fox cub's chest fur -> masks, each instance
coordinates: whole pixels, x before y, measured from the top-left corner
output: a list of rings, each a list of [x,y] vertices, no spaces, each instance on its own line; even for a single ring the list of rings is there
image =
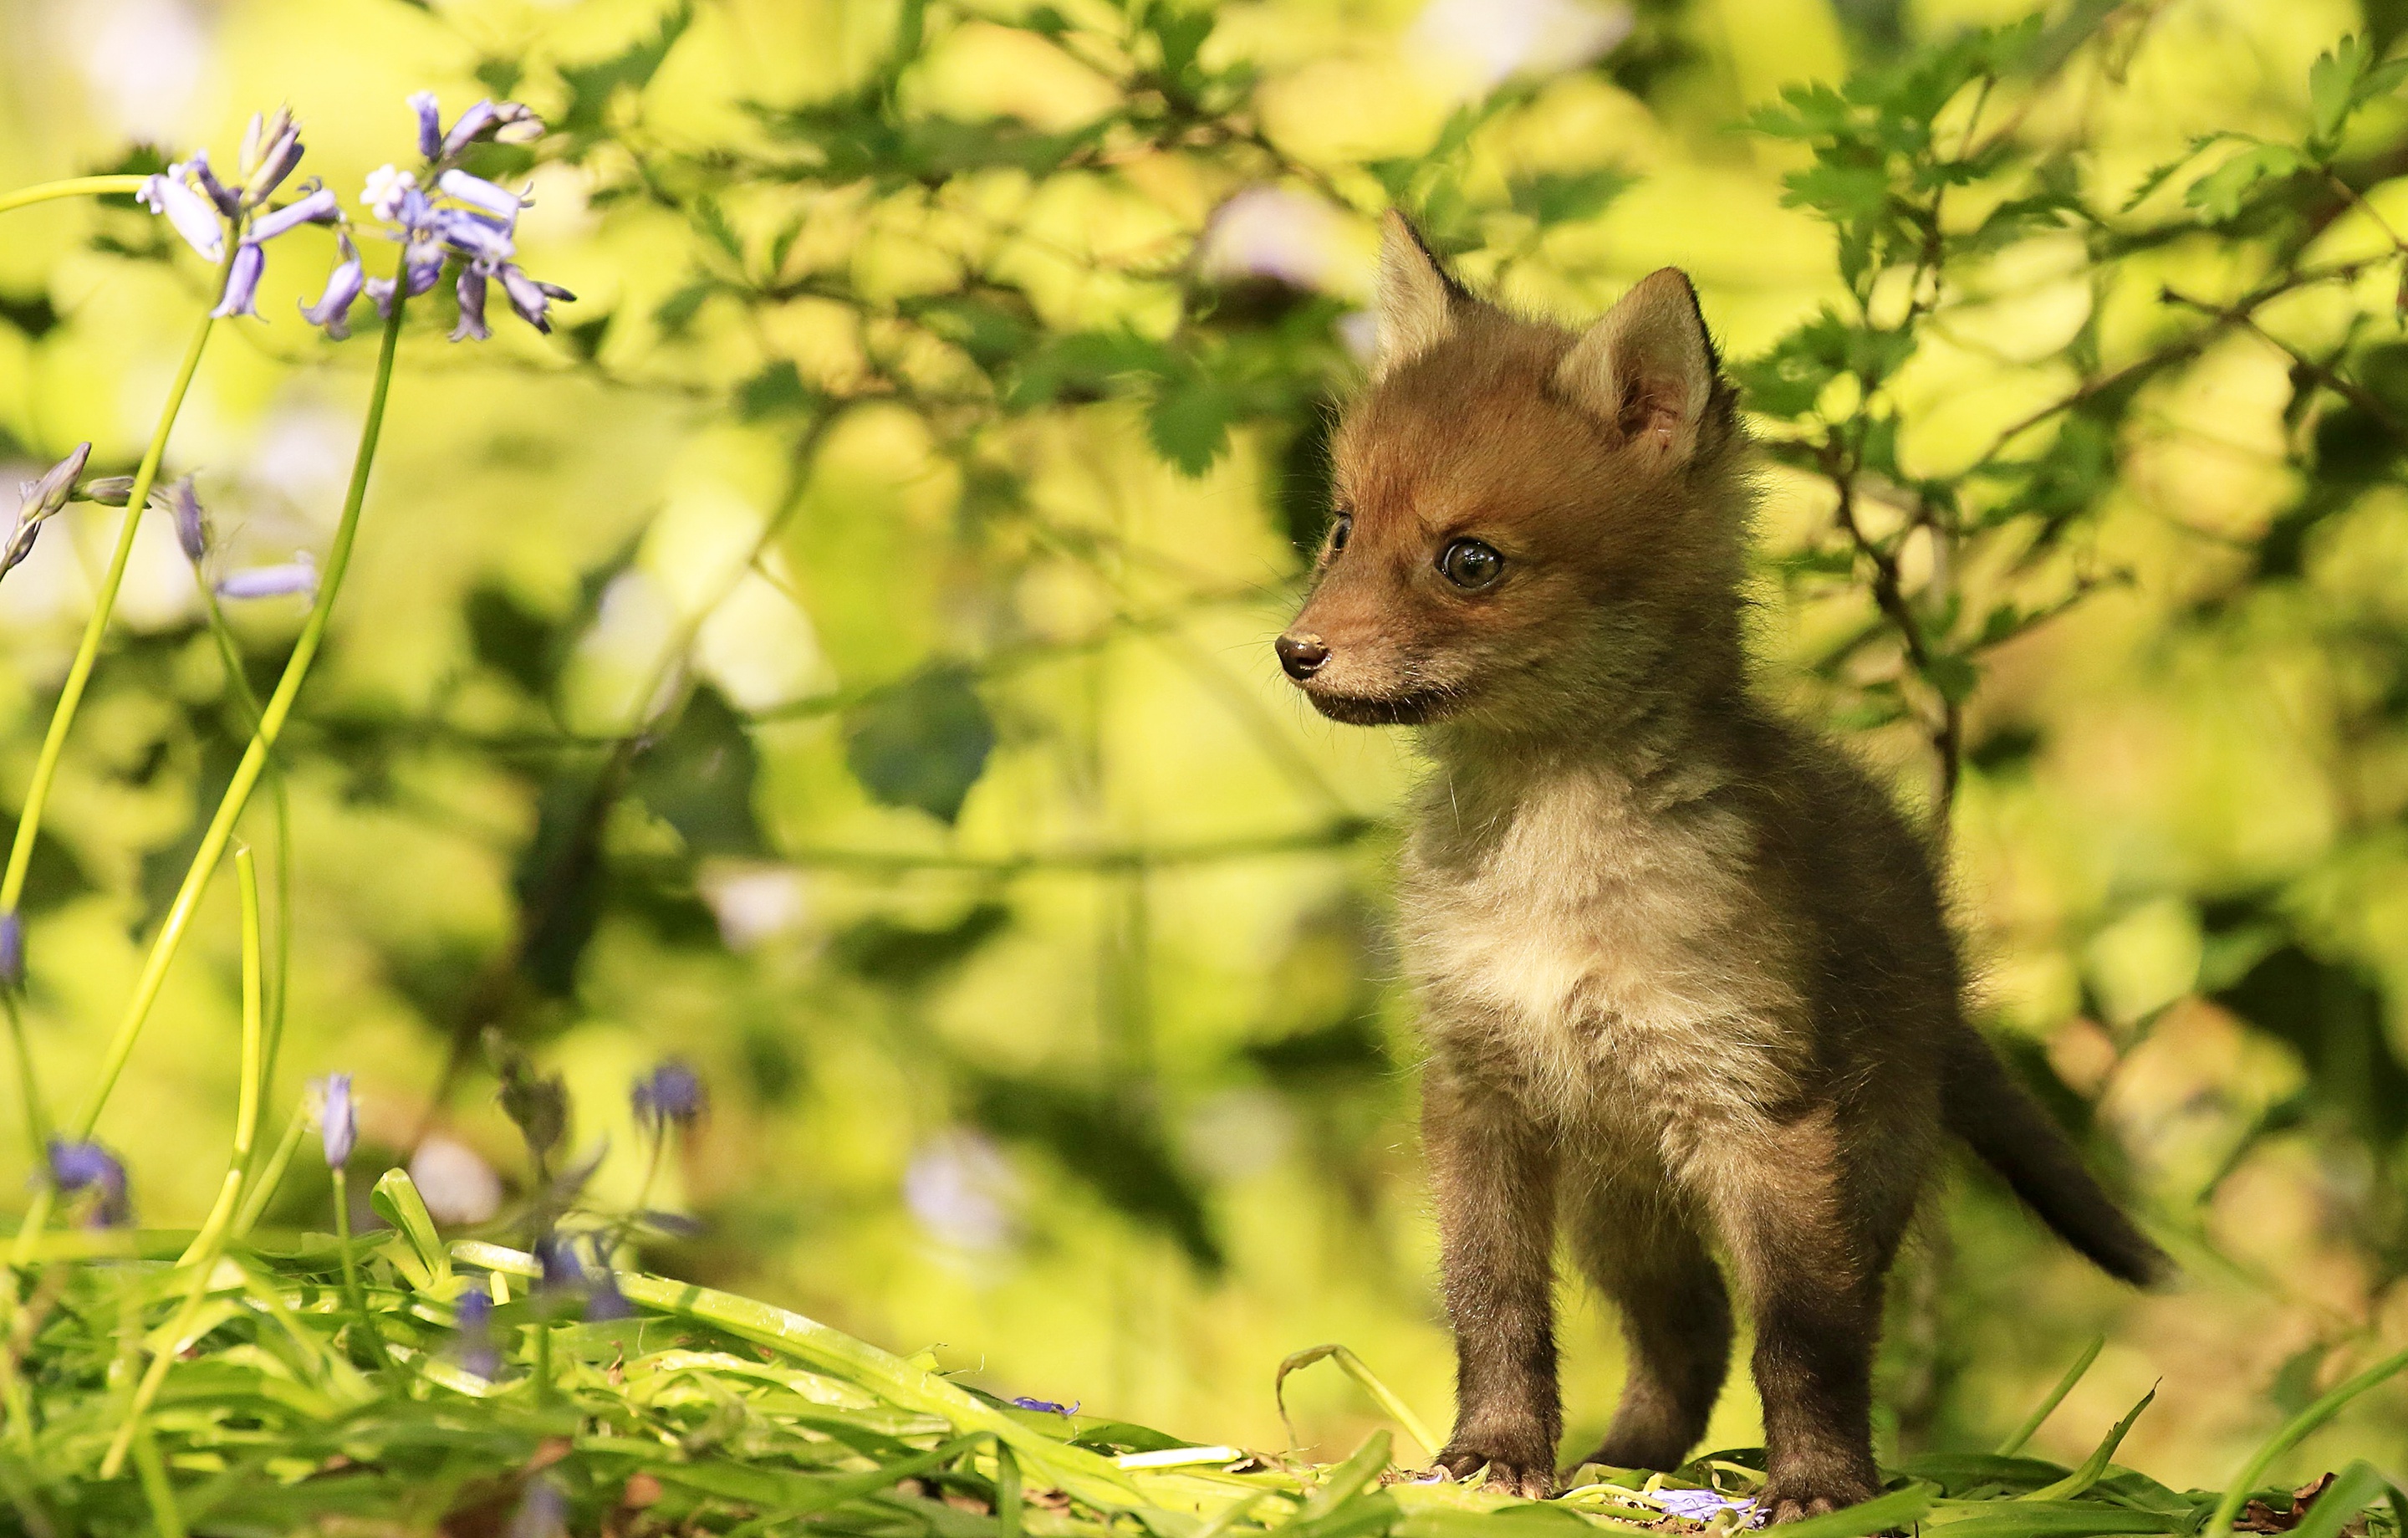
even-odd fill
[[[1430,1008],[1431,1050],[1527,1099],[1533,1111],[1568,1128],[1607,1120],[1631,1129],[1712,1109],[1742,1114],[1784,1100],[1796,1083],[1799,1002],[1781,980],[1781,939],[1746,876],[1754,839],[1743,820],[1712,798],[1640,785],[1594,769],[1468,787],[1452,769],[1441,772],[1425,797],[1405,865],[1402,899],[1407,962]]]

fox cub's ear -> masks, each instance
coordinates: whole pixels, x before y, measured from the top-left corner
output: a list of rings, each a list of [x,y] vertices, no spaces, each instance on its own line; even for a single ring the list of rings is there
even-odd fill
[[[1455,309],[1467,295],[1444,272],[1402,213],[1392,210],[1384,216],[1376,292],[1377,336],[1372,372],[1375,381],[1430,349],[1452,333],[1459,320]]]
[[[1558,367],[1557,385],[1574,400],[1629,438],[1644,439],[1661,463],[1684,462],[1695,449],[1698,426],[1710,400],[1715,367],[1693,288],[1681,271],[1667,266],[1643,279],[1582,336]]]

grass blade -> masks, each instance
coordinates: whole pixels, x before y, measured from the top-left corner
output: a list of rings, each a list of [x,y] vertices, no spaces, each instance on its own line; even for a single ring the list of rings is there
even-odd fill
[[[2016,1430],[1996,1450],[2000,1457],[2010,1457],[2019,1453],[2041,1426],[2071,1392],[2094,1363],[2106,1343],[2106,1335],[2096,1336],[2053,1389]]]
[[[2267,1471],[2276,1460],[2332,1418],[2350,1402],[2408,1367],[2408,1349],[2385,1358],[2328,1392],[2289,1421],[2255,1453],[2220,1501],[2202,1531],[2203,1538],[2218,1538],[2233,1531],[2233,1522]]]
[[[2121,1442],[2141,1415],[2154,1400],[2157,1389],[2153,1387],[2112,1430],[2084,1462],[2066,1477],[2019,1498],[2025,1501],[2041,1502],[2071,1499],[2087,1490],[2103,1475]]]
[[[1903,1529],[1920,1520],[1930,1508],[1934,1499],[1932,1489],[1918,1483],[1844,1509],[1787,1523],[1779,1530],[1783,1538],[1860,1538],[1895,1529]]]
[[[1435,1456],[1440,1445],[1407,1403],[1374,1374],[1348,1346],[1334,1343],[1313,1346],[1292,1354],[1281,1361],[1274,1379],[1274,1397],[1292,1447],[1300,1442],[1284,1405],[1283,1384],[1292,1373],[1325,1359],[1332,1360],[1363,1389],[1420,1445],[1426,1456]]]
[[[2366,1460],[2355,1460],[2318,1496],[2293,1531],[2290,1538],[2338,1538],[2344,1525],[2391,1489],[2387,1479]]]

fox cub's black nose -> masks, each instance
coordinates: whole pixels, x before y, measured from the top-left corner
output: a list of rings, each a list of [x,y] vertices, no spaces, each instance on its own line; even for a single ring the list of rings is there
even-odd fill
[[[1275,643],[1275,649],[1285,671],[1292,678],[1300,681],[1312,675],[1325,664],[1329,654],[1328,648],[1315,635],[1282,635]]]

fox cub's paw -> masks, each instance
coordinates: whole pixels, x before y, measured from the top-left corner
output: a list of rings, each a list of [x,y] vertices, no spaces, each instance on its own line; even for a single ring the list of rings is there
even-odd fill
[[[1544,1500],[1553,1494],[1555,1486],[1554,1447],[1542,1435],[1525,1436],[1459,1436],[1440,1451],[1433,1464],[1456,1479],[1466,1479],[1484,1466],[1488,1488],[1535,1500]]]
[[[1766,1525],[1777,1525],[1833,1512],[1871,1499],[1880,1493],[1877,1483],[1862,1475],[1846,1475],[1826,1478],[1774,1477],[1756,1499]]]

